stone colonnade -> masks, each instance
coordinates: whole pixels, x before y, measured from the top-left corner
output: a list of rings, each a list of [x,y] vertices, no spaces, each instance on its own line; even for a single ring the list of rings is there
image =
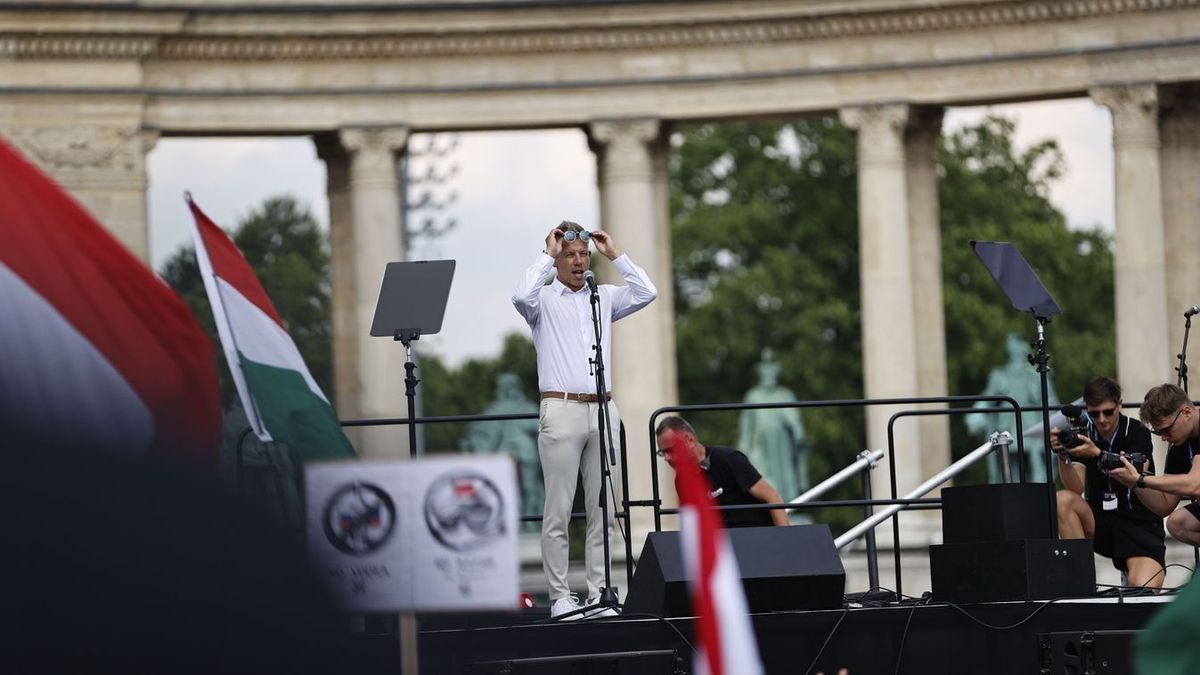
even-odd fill
[[[947,395],[936,155],[942,112],[938,107],[891,104],[841,108],[840,119],[858,133],[861,290],[865,398]],[[1112,110],[1117,214],[1116,298],[1119,375],[1133,401],[1152,385],[1170,379],[1174,343],[1182,335],[1172,312],[1200,299],[1200,265],[1191,261],[1200,232],[1190,221],[1200,206],[1200,126],[1193,86],[1122,85],[1092,89],[1092,98]],[[318,138],[319,155],[328,165],[334,259],[333,275],[338,397],[343,417],[394,417],[402,411],[401,348],[355,329],[369,324],[384,263],[403,258],[399,218],[400,193],[394,166],[408,139],[407,127],[347,128]],[[651,410],[677,401],[666,182],[667,124],[652,117],[594,121],[585,128],[598,159],[601,223],[652,276],[663,295],[650,308],[617,325],[612,376],[631,435],[639,445],[646,432],[641,427]],[[949,462],[946,420],[932,417],[895,425],[895,445],[910,457],[900,457],[899,489],[914,485]],[[903,406],[880,406],[868,411],[868,446],[887,447],[886,419]],[[387,455],[404,448],[403,433],[375,441],[363,439],[370,455]]]
[[[1174,356],[1183,335],[1178,313],[1200,299],[1200,229],[1193,223],[1200,201],[1200,86],[1133,83],[1092,88],[1089,95],[1112,112],[1116,211],[1116,296],[1118,373],[1130,401],[1137,401],[1149,386],[1173,379]],[[940,107],[897,104],[842,107],[839,117],[858,134],[864,394],[868,398],[939,396],[947,393],[935,150],[941,124]],[[318,153],[327,166],[330,198],[338,413],[347,418],[404,416],[402,346],[366,334],[385,263],[404,258],[400,227],[401,195],[394,165],[411,132],[405,125],[344,127],[315,136]],[[660,299],[646,310],[617,325],[611,374],[635,457],[645,458],[646,421],[651,410],[677,402],[667,189],[668,121],[652,117],[594,120],[584,126],[597,157],[602,223],[660,286]],[[159,134],[127,115],[107,126],[63,128],[59,125],[15,127],[5,135],[58,179],[142,259],[148,258],[146,215],[146,156]],[[895,430],[901,493],[949,462],[946,420],[932,417],[900,421]],[[404,427],[359,433],[355,443],[369,456],[395,456],[408,450]],[[868,412],[868,447],[887,447],[886,421],[897,408],[878,407]],[[638,499],[650,494],[649,476],[640,460],[632,468],[631,491]],[[879,472],[876,495],[886,494],[886,474]]]
[[[1115,299],[1118,374],[1129,401],[1139,401],[1147,388],[1171,380],[1175,350],[1182,342],[1182,324],[1176,315],[1193,302],[1200,302],[1200,230],[1194,220],[1200,208],[1200,89],[1194,85],[1131,84],[1092,88],[1091,98],[1112,111],[1116,216]],[[899,104],[844,108],[840,118],[858,134],[860,267],[862,300],[864,396],[870,398],[947,395],[947,383],[935,150],[942,116],[940,109]],[[950,457],[946,420],[934,416],[894,427],[900,493],[947,465]],[[867,439],[869,447],[887,447],[887,419],[902,406],[875,407],[867,412]],[[876,472],[876,495],[885,495],[887,473]],[[1087,270],[1080,270],[1081,283],[1086,283]]]

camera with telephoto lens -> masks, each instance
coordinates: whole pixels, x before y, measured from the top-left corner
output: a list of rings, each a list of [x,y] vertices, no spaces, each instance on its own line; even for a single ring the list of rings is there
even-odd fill
[[[1122,463],[1120,459],[1120,454],[1109,451],[1102,451],[1097,458],[1098,467],[1104,471],[1110,471],[1123,467]],[[1144,473],[1144,468],[1147,458],[1145,454],[1138,452],[1132,452],[1125,455],[1133,467],[1140,473]]]
[[[1068,421],[1069,428],[1057,432],[1057,439],[1064,449],[1075,448],[1083,443],[1077,436],[1082,435],[1092,438],[1093,425],[1085,410],[1077,405],[1063,405],[1060,411]]]

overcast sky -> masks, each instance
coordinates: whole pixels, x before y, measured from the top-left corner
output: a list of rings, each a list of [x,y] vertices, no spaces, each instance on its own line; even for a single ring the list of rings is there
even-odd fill
[[[437,353],[453,365],[471,357],[495,356],[506,332],[528,330],[508,299],[522,272],[541,249],[546,232],[564,218],[595,228],[598,217],[595,161],[581,130],[462,133],[459,146],[450,156],[459,171],[449,186],[459,197],[448,213],[459,225],[433,245],[414,251],[422,259],[457,259],[455,277],[441,334],[420,338],[419,350]],[[217,223],[229,229],[270,195],[291,194],[308,206],[325,227],[328,219],[324,169],[309,139],[169,139],[161,139],[149,156],[151,243],[152,260],[157,270],[169,255],[190,240],[190,218],[181,196],[186,189]],[[1017,141],[1023,147],[1048,138],[1057,138],[1066,156],[1067,176],[1053,189],[1052,198],[1074,227],[1113,226],[1111,124],[1108,112],[1085,98],[990,108],[1017,118]],[[945,125],[949,130],[978,120],[988,108],[961,108],[948,111]],[[415,148],[424,148],[426,136],[413,138]]]

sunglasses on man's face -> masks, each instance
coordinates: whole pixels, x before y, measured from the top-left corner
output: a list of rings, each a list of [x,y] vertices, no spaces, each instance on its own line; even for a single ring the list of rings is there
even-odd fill
[[[1118,414],[1118,408],[1116,407],[1102,409],[1090,410],[1087,411],[1092,418],[1106,418]]]
[[[568,230],[564,232],[563,237],[564,241],[569,242],[575,241],[577,239],[584,242],[590,241],[591,233],[585,230],[578,231]]]
[[[1162,437],[1167,436],[1178,420],[1181,414],[1185,408],[1180,408],[1175,414],[1170,422],[1162,426],[1156,428],[1152,426],[1149,430],[1152,435]]]

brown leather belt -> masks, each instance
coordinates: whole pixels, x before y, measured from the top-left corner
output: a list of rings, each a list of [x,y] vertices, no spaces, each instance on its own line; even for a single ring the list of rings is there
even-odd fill
[[[589,394],[585,393],[581,394],[550,391],[541,392],[541,399],[555,399],[588,403],[597,403],[601,399],[595,394]],[[605,395],[604,400],[611,401],[611,393]]]

